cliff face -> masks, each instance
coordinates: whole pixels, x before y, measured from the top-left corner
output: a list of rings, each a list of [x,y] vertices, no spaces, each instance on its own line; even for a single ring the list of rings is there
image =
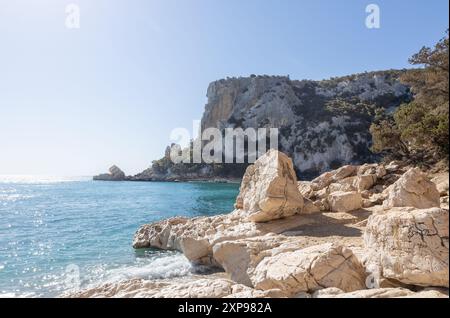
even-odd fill
[[[279,149],[291,156],[297,171],[304,174],[317,174],[344,164],[367,162],[375,159],[369,150],[371,142],[369,128],[376,108],[393,109],[411,98],[408,87],[400,83],[399,78],[401,71],[381,71],[319,81],[302,80],[304,81],[291,80],[287,77],[263,76],[253,76],[246,78],[231,78],[210,83],[207,93],[208,100],[202,120],[202,129],[213,127],[221,129],[231,127],[252,128],[279,128]]]
[[[371,140],[369,128],[379,107],[392,111],[401,104],[411,100],[410,88],[400,83],[399,78],[403,71],[390,70],[360,74],[320,81],[302,80],[292,80],[288,77],[278,76],[252,76],[244,78],[231,78],[219,80],[210,84],[207,91],[207,101],[201,124],[202,130],[209,128],[279,128],[279,150],[289,155],[293,160],[295,170],[303,180],[316,176],[323,172],[347,164],[357,164],[374,161],[378,159],[370,152]],[[247,164],[193,164],[183,163],[175,164],[169,159],[170,147],[167,148],[165,156],[159,160],[154,161],[150,168],[135,176],[126,179],[136,181],[215,180],[235,179],[243,176]]]

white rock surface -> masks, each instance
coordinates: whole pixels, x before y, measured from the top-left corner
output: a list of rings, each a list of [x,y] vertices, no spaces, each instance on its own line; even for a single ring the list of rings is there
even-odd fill
[[[355,183],[355,187],[358,191],[362,192],[361,191],[367,190],[371,188],[376,184],[377,180],[377,175],[375,174],[370,174],[366,175],[358,175],[356,180]]]
[[[253,290],[247,287],[237,284],[230,280],[217,278],[211,279],[207,277],[202,279],[195,279],[190,281],[176,280],[169,281],[165,280],[161,281],[141,280],[139,279],[107,284],[97,287],[65,295],[65,297],[74,298],[216,298],[231,297],[235,292],[238,296],[259,297],[268,297],[275,295],[281,298],[282,294],[278,291],[269,291],[265,292]]]
[[[280,289],[290,295],[294,295],[303,292],[309,292],[328,287],[336,287],[346,291],[352,291],[365,288],[365,277],[364,268],[350,249],[340,246],[334,246],[330,243],[289,252],[281,253],[271,257],[264,258],[257,266],[251,278],[253,285],[256,289],[268,290],[273,289]]]
[[[358,167],[357,174],[358,176],[365,175],[374,175],[378,178],[380,178],[384,177],[387,173],[386,168],[381,164],[373,163],[375,164],[364,164]]]
[[[323,297],[442,297],[442,291],[426,290],[417,293],[403,288],[386,288],[410,285],[448,287],[448,210],[436,208],[418,209],[413,206],[434,206],[439,194],[435,185],[415,168],[401,175],[405,169],[392,165],[388,168],[378,164],[347,166],[325,173],[311,182],[297,181],[291,160],[284,154],[272,150],[247,169],[236,203],[236,210],[229,214],[210,217],[184,218],[178,217],[142,226],[135,235],[133,246],[137,248],[152,247],[182,251],[191,262],[223,268],[231,279],[197,280],[193,282],[164,282],[132,281],[109,285],[80,295],[99,297],[162,297],[163,293],[169,297],[296,297],[300,298]],[[366,290],[366,278],[369,273],[377,275],[378,289]],[[368,208],[357,213],[346,213],[364,207]],[[392,207],[407,204],[412,207]],[[364,230],[364,245],[360,236]]]
[[[349,177],[356,175],[358,166],[348,165],[333,171],[326,172],[321,175],[313,180],[312,179],[312,184],[314,191],[318,191],[327,187],[332,183],[336,183]]]
[[[312,186],[312,182],[308,181],[298,181],[298,189],[301,195],[305,198],[309,198],[310,196],[314,191]]]
[[[213,251],[213,257],[225,270],[230,276],[233,281],[249,286],[254,286],[251,278],[257,265],[266,257],[270,257],[281,253],[301,249],[301,244],[297,238],[293,237],[288,237],[281,235],[267,235],[232,241],[225,241],[214,246]]]
[[[347,293],[341,290],[334,288],[329,288],[321,290],[314,293],[312,297],[315,298],[448,298],[448,294],[442,291],[436,290],[427,290],[416,292],[403,288],[388,288],[368,289],[355,291]]]
[[[248,167],[242,181],[240,192],[236,200],[235,208],[245,211],[248,220],[256,222],[265,222],[294,215],[301,212],[303,205],[303,199],[297,187],[297,179],[291,159],[281,152],[271,149],[266,154],[261,157],[252,165]]]
[[[421,209],[435,207],[440,207],[440,195],[434,183],[428,180],[427,176],[417,168],[411,168],[398,180],[386,190],[387,194],[387,197],[383,204],[384,208],[401,207],[415,207]]]
[[[312,297],[310,298],[334,298],[338,295],[346,293],[344,291],[338,288],[334,287],[329,287],[327,288],[321,289],[316,291],[311,295]]]
[[[304,199],[304,205],[301,214],[310,214],[320,212],[322,206],[320,202],[314,202],[309,199],[305,198]]]
[[[439,192],[441,196],[449,196],[449,174],[448,172],[446,173],[442,173],[436,176],[432,179],[432,182],[436,184],[437,189]]]
[[[237,210],[227,215],[221,215],[210,217],[186,218],[178,217],[141,226],[134,236],[133,245],[134,248],[146,248],[151,247],[169,250],[177,250],[183,252],[190,261],[201,264],[210,265],[218,265],[212,257],[213,251],[213,246],[221,242],[237,240],[270,234],[278,234],[312,222],[312,220],[303,215],[296,215],[289,218],[280,219],[265,223],[256,223],[245,220],[245,215],[241,215],[242,211]]]
[[[362,208],[362,197],[360,193],[356,192],[332,192],[328,197],[328,201],[331,211],[336,212],[347,212],[357,210]]]
[[[367,258],[366,265],[369,270],[379,274],[383,277],[406,284],[425,286],[436,286],[449,287],[449,211],[437,208],[424,209],[406,208],[394,208],[389,211],[375,214],[369,217],[364,235],[364,239],[367,252]]]

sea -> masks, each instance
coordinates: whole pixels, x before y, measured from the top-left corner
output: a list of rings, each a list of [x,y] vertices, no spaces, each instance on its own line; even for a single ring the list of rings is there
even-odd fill
[[[6,176],[5,176],[0,176],[0,297],[52,297],[105,283],[137,278],[160,279],[192,275],[197,272],[181,253],[151,249],[133,250],[132,245],[133,235],[140,225],[176,216],[208,216],[230,212],[239,189],[239,184],[195,182],[175,183],[153,182],[112,182],[92,181],[91,177]]]

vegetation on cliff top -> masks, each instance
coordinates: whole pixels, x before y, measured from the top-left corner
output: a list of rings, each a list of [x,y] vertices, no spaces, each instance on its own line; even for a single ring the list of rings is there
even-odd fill
[[[434,48],[424,47],[410,58],[411,65],[419,65],[425,67],[408,71],[401,76],[401,81],[411,86],[414,98],[411,102],[401,105],[394,113],[390,114],[383,109],[378,110],[375,120],[370,129],[373,139],[372,151],[385,154],[388,158],[400,157],[415,161],[436,161],[444,159],[448,162],[449,138],[449,39],[447,30],[446,36],[437,43]]]

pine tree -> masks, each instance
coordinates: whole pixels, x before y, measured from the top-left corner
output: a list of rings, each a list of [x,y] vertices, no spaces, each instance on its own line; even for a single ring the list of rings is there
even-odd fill
[[[379,114],[378,119],[374,121],[370,129],[373,139],[372,151],[376,152],[399,153],[408,156],[412,153],[433,153],[436,160],[448,158],[449,144],[449,63],[449,39],[447,30],[446,36],[436,44],[434,48],[424,47],[409,60],[411,64],[424,67],[407,71],[400,79],[410,86],[415,99],[409,103],[401,105],[393,115]]]

